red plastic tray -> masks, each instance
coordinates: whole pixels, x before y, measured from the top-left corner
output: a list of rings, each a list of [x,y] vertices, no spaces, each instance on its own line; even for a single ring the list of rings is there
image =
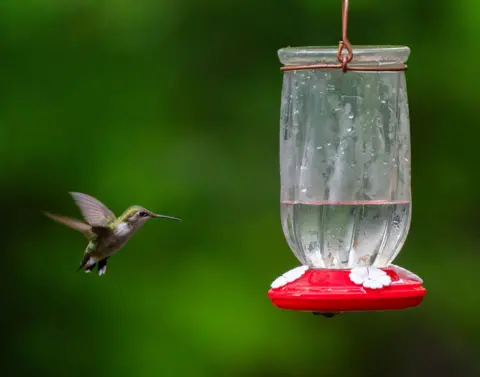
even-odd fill
[[[315,269],[307,270],[300,278],[281,287],[269,289],[268,296],[274,305],[282,309],[317,312],[322,313],[381,310],[394,310],[410,308],[419,305],[426,294],[426,290],[419,281],[409,279],[400,275],[391,268],[384,268],[383,270],[390,276],[392,281],[390,285],[379,289],[370,289],[354,283],[349,278],[350,270],[341,270]]]

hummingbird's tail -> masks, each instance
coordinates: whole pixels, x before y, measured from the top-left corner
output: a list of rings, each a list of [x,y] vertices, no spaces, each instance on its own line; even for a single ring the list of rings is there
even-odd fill
[[[96,266],[97,265],[96,263],[84,269],[85,271],[85,273],[89,273],[93,271],[93,270]],[[77,270],[77,272],[81,270],[83,266],[80,266]]]
[[[92,260],[91,256],[89,254],[85,254],[82,260],[80,265],[76,271],[77,272],[83,269],[84,269],[86,273],[90,272],[94,269],[96,265],[96,261]]]
[[[105,274],[107,269],[107,261],[110,257],[107,257],[97,262],[88,265],[89,260],[90,262],[90,257],[89,255],[85,255],[79,268],[75,271],[79,272],[83,268],[87,274],[91,272],[96,268],[94,267],[98,267],[98,275],[101,276]]]

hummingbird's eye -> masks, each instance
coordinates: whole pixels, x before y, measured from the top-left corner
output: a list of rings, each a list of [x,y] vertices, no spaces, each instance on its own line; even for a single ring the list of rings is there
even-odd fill
[[[139,216],[142,217],[146,217],[148,214],[145,212],[143,211],[139,213]]]

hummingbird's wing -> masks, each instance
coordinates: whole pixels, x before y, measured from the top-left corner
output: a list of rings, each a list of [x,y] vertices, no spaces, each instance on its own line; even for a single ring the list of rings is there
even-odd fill
[[[113,212],[109,209],[102,203],[96,199],[88,195],[75,192],[69,194],[71,194],[76,203],[79,207],[87,223],[94,227],[104,227],[116,218]]]
[[[113,234],[112,230],[107,227],[103,227],[93,226],[95,227],[91,227],[92,232],[98,236],[105,239],[113,235]]]
[[[50,213],[46,212],[44,212],[45,215],[53,220],[63,224],[75,230],[79,231],[85,235],[88,239],[90,239],[95,235],[92,231],[92,227],[89,225],[83,222],[71,218]]]

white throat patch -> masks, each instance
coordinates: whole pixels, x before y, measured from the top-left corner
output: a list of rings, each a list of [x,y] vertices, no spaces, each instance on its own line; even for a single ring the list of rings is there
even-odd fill
[[[116,227],[115,231],[115,235],[120,236],[124,236],[128,234],[131,230],[131,229],[128,223],[124,222],[122,222]]]

